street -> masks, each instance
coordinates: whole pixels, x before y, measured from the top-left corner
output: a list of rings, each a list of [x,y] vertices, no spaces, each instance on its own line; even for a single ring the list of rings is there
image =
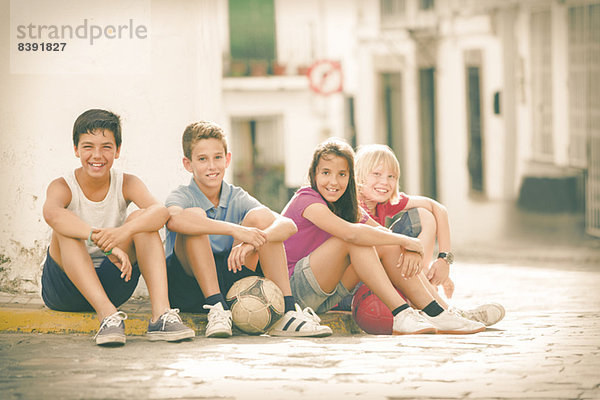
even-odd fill
[[[200,335],[193,341],[179,343],[151,343],[143,337],[131,336],[122,348],[103,348],[95,346],[90,336],[77,335],[21,334],[0,333],[0,392],[3,399],[135,399],[139,398],[162,399],[180,398],[221,399],[432,399],[600,399],[600,273],[595,266],[516,266],[474,264],[456,264],[453,274],[457,288],[453,304],[463,307],[474,306],[487,300],[501,302],[508,310],[505,319],[485,332],[473,335],[422,335],[401,337],[361,335],[337,335],[322,339],[287,339],[268,337],[236,336],[230,339],[207,339]]]

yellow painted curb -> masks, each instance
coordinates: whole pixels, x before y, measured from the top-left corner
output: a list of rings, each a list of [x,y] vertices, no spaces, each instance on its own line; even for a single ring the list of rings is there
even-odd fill
[[[99,327],[99,322],[96,317],[96,313],[82,313],[60,312],[44,309],[37,310],[0,308],[0,332],[41,333],[72,333],[95,334]],[[145,334],[150,315],[139,315],[130,316],[126,323],[126,334],[131,335],[141,335]]]
[[[2,307],[0,311],[0,332],[26,333],[95,334],[100,326],[95,313],[89,312],[74,313],[70,312],[59,312],[43,308],[39,309],[12,308]],[[321,316],[321,323],[328,326],[337,334],[351,334],[362,333],[348,312],[329,312]],[[141,312],[133,313],[129,312],[125,323],[127,335],[141,336],[146,334],[149,319],[152,317],[150,312]],[[196,331],[200,335],[204,333],[206,326],[206,314],[198,314],[182,313],[181,317],[184,323]]]

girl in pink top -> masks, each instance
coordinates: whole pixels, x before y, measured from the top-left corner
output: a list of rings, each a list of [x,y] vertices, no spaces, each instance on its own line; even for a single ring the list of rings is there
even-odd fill
[[[395,232],[419,238],[424,248],[423,269],[419,274],[423,283],[431,294],[442,307],[448,308],[446,302],[438,295],[437,286],[441,285],[447,297],[451,299],[455,286],[449,275],[449,268],[452,261],[449,220],[446,208],[435,200],[421,196],[406,195],[398,190],[400,170],[399,162],[391,149],[386,145],[372,144],[360,148],[356,156],[356,170],[360,203],[373,219],[383,226],[391,228]],[[483,305],[474,310],[468,311],[454,310],[459,314],[469,319],[483,322],[486,326],[493,325],[504,317],[505,310],[500,304],[493,303]],[[437,238],[438,254],[432,263],[432,257]]]
[[[440,307],[420,282],[418,275],[421,270],[423,248],[418,239],[396,234],[382,227],[366,215],[359,205],[354,174],[354,152],[348,144],[340,140],[330,139],[316,147],[309,171],[310,187],[299,189],[281,213],[295,222],[299,231],[284,242],[289,262],[290,282],[294,296],[301,305],[321,313],[331,308],[360,281],[364,282],[392,312],[394,317],[392,330],[394,334],[416,334],[455,331],[441,324],[445,310]],[[398,286],[417,307],[441,309],[435,317],[416,311],[408,305],[395,289],[394,285]],[[462,328],[461,333],[470,333],[485,330],[484,325],[469,321],[469,329]]]

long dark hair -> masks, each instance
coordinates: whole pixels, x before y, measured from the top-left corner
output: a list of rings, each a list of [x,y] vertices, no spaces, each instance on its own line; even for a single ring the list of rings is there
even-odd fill
[[[332,203],[325,200],[330,210],[339,217],[349,222],[354,223],[358,222],[360,218],[354,167],[354,152],[351,146],[340,139],[335,138],[331,138],[318,145],[313,154],[312,162],[309,171],[309,180],[312,188],[318,192],[316,181],[316,172],[317,166],[321,158],[326,158],[335,156],[344,158],[347,161],[349,178],[348,185],[345,191],[342,195],[336,202]]]

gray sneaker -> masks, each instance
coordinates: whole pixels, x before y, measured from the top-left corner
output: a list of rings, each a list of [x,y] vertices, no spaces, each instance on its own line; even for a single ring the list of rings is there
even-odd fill
[[[195,337],[195,331],[185,325],[184,325],[179,315],[179,309],[169,309],[154,322],[149,321],[148,328],[146,336],[152,341],[164,340],[167,341],[178,341]]]
[[[97,345],[123,345],[126,341],[124,320],[127,320],[127,315],[121,311],[117,311],[117,312],[103,319],[99,329],[94,338]]]

